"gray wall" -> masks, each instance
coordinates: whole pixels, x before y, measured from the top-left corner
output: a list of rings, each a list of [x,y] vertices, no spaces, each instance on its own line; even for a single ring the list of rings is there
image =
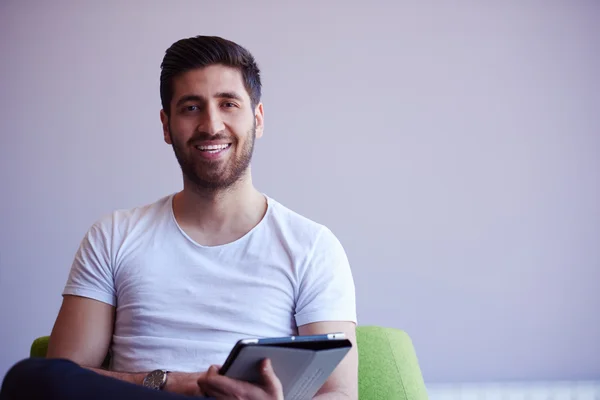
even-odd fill
[[[159,65],[165,49],[176,39],[197,34],[219,34],[237,41],[253,50],[263,70],[266,135],[258,144],[254,167],[257,187],[288,206],[331,227],[347,248],[356,279],[360,322],[402,328],[413,337],[427,382],[517,379],[570,379],[600,377],[600,78],[600,1],[314,2],[283,6],[273,2],[78,2],[73,2],[3,1],[0,6],[1,99],[0,116],[1,237],[0,246],[0,377],[15,361],[26,356],[32,339],[49,333],[61,300],[60,294],[79,240],[94,220],[111,209],[145,204],[181,187],[180,173],[171,149],[161,141],[158,85]]]

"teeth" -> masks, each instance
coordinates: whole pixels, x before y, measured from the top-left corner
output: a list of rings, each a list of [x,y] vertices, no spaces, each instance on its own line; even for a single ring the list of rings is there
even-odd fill
[[[218,145],[210,145],[196,146],[197,149],[204,151],[219,151],[224,149],[228,147],[230,145],[228,144],[222,144]]]

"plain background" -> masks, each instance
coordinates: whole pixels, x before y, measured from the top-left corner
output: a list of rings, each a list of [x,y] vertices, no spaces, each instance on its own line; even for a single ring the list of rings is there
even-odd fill
[[[0,211],[0,377],[16,361],[27,356],[32,339],[50,332],[61,301],[61,294],[75,250],[89,225],[111,210],[149,203],[181,188],[180,171],[170,148],[163,143],[159,117],[158,68],[167,47],[180,38],[201,34],[218,35],[240,42],[255,54],[263,73],[266,133],[257,144],[253,172],[258,188],[294,210],[329,226],[346,247],[357,285],[359,322],[405,329],[413,338],[426,382],[599,378],[600,366],[600,2],[594,1],[361,1],[282,2],[150,1],[0,1],[1,74],[0,141],[1,206]]]

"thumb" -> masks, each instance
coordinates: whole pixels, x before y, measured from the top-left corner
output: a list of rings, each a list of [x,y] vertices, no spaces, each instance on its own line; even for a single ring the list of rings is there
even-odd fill
[[[219,367],[215,365],[211,365],[206,373],[210,376],[214,375],[218,375],[219,373]]]
[[[282,390],[281,383],[276,375],[274,370],[270,359],[265,359],[261,364],[261,374],[264,386],[270,393],[277,393]]]

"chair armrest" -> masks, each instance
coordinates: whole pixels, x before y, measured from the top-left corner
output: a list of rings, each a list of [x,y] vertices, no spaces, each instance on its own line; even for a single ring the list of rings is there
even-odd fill
[[[410,337],[403,331],[397,329],[374,326],[358,326],[357,331],[357,343],[359,355],[359,399],[364,400],[387,399],[385,400],[427,400],[428,396],[416,354]]]

